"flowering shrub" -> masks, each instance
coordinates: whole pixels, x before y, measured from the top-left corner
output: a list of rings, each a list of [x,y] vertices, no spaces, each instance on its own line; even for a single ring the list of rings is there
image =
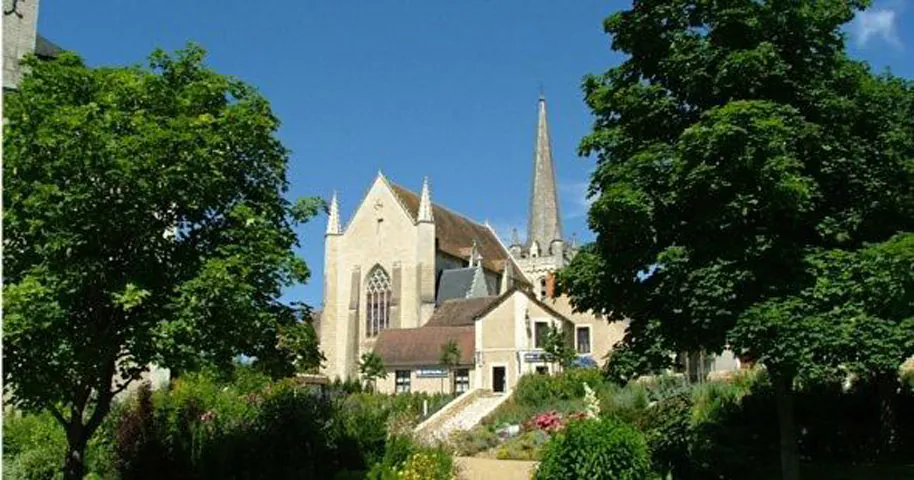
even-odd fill
[[[651,465],[647,444],[642,434],[633,427],[607,417],[599,421],[571,422],[564,431],[553,436],[543,449],[541,462],[534,476],[535,480],[554,480],[576,478],[595,480],[623,479],[630,480],[651,478],[650,469]]]
[[[562,416],[558,411],[549,411],[537,415],[527,422],[525,422],[524,427],[525,430],[543,430],[550,433],[562,430],[565,426]]]
[[[599,418],[600,410],[599,402],[593,389],[586,383],[583,383],[585,395],[584,393],[585,412],[587,417],[592,419]]]
[[[453,460],[441,451],[428,451],[417,453],[409,457],[402,469],[398,473],[398,479],[403,480],[451,480],[455,477],[454,473]]]

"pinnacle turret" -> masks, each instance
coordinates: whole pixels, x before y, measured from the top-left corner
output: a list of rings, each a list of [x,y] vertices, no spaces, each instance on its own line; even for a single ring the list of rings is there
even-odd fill
[[[428,177],[425,177],[423,183],[420,196],[420,201],[418,209],[417,222],[434,222],[434,218],[432,204],[430,198],[430,191]]]
[[[329,207],[326,235],[337,235],[341,234],[341,230],[338,201],[336,192],[334,190]]]

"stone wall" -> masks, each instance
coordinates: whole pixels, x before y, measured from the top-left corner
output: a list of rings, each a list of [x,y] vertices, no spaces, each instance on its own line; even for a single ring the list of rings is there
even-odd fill
[[[21,72],[19,61],[25,55],[34,52],[37,35],[38,8],[39,0],[3,0],[3,88],[16,88],[21,78]]]

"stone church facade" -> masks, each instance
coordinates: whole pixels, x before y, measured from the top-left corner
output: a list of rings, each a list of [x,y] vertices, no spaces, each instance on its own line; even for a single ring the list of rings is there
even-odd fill
[[[381,356],[389,375],[378,383],[379,390],[392,392],[485,389],[509,391],[523,373],[550,372],[555,367],[547,362],[541,345],[549,325],[563,328],[568,342],[579,352],[581,363],[598,364],[622,334],[625,326],[587,313],[573,312],[567,298],[553,296],[553,272],[568,263],[577,250],[563,238],[545,100],[540,97],[527,237],[522,243],[515,234],[509,243],[503,242],[488,224],[479,223],[433,202],[428,178],[417,194],[378,173],[350,220],[343,226],[335,193],[331,201],[325,240],[323,304],[319,319],[319,337],[327,360],[322,372],[330,377],[357,378],[360,357],[370,350]],[[460,356],[448,370],[440,364],[440,350],[449,341],[457,345]]]

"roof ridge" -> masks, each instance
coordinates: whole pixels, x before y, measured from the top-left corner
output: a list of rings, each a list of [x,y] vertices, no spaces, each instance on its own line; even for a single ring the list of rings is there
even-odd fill
[[[449,302],[466,301],[477,300],[490,299],[494,299],[499,297],[501,295],[490,295],[481,297],[463,298],[454,298],[448,299],[442,302],[442,305]]]
[[[451,214],[459,216],[475,224],[480,227],[485,227],[486,225],[462,213],[456,211],[452,209],[434,201],[430,201],[432,205],[442,209]],[[421,195],[404,186],[397,183],[391,181],[390,184],[401,188],[406,191],[419,197]]]

